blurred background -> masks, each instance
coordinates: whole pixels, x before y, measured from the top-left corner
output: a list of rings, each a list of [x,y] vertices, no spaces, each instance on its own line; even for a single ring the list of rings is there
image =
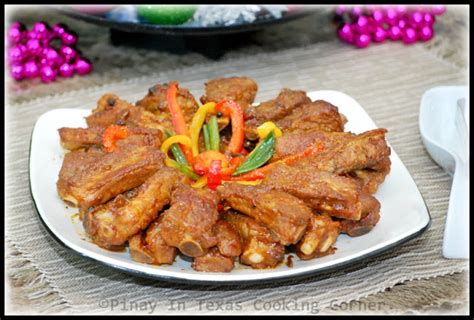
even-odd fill
[[[20,21],[29,31],[37,21],[43,21],[51,27],[59,23],[64,24],[77,35],[76,47],[91,63],[93,68],[92,72],[82,77],[76,75],[70,78],[56,77],[54,82],[44,83],[38,78],[15,81],[7,75],[8,100],[16,103],[43,96],[121,80],[203,63],[253,55],[262,52],[274,52],[291,48],[302,47],[325,41],[337,41],[348,50],[360,50],[338,39],[337,28],[347,17],[335,19],[338,7],[334,6],[287,6],[279,5],[265,7],[262,14],[253,6],[241,6],[239,13],[235,14],[236,9],[229,10],[229,15],[222,15],[222,8],[210,6],[193,11],[194,16],[186,22],[163,20],[163,16],[154,16],[146,11],[137,17],[136,7],[130,14],[130,6],[64,6],[60,7],[32,6],[6,6],[6,30],[16,21]],[[458,66],[465,67],[468,60],[466,56],[467,49],[468,11],[464,6],[449,6],[448,10],[436,18],[436,22],[433,27],[434,37],[428,41],[422,43],[428,50]],[[181,25],[163,25],[163,23],[181,23]],[[154,19],[159,25],[149,23]]]

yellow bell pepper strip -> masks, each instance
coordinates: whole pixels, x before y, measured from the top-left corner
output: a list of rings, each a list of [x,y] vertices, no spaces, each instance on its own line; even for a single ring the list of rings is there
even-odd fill
[[[172,144],[170,148],[172,153],[175,158],[177,162],[187,166],[189,166],[189,164],[186,158],[178,144]],[[167,137],[168,138],[174,135],[174,133],[168,129],[166,129],[164,130]]]
[[[275,137],[278,138],[282,136],[282,132],[272,121],[268,121],[264,123],[257,128],[257,132],[260,138],[260,139],[264,139],[269,133],[273,131],[275,133]]]
[[[165,161],[165,165],[169,167],[173,167],[177,169],[185,174],[194,180],[198,180],[200,176],[193,171],[189,166],[182,164],[173,159],[169,158],[168,153],[173,145],[179,143],[187,147],[191,147],[191,141],[189,137],[184,135],[176,135],[171,137],[170,137],[163,142],[160,149],[166,156]]]
[[[117,140],[121,139],[125,139],[128,135],[128,129],[126,126],[110,125],[105,131],[102,137],[102,143],[106,152],[113,152],[115,149],[116,145],[115,145]]]
[[[242,151],[243,147],[244,139],[244,116],[241,107],[235,101],[231,100],[223,100],[216,105],[216,112],[221,112],[225,116],[230,116],[232,128],[232,136],[227,148],[227,152],[234,154],[238,154]]]
[[[191,185],[194,188],[201,188],[207,185],[207,176],[203,176],[199,178],[196,182]]]
[[[228,158],[223,154],[219,152],[213,150],[209,150],[201,153],[196,157],[192,165],[193,169],[196,173],[200,175],[204,175],[208,173],[212,160],[221,160],[221,168],[227,168],[229,163]]]
[[[210,166],[209,170],[207,174],[207,186],[212,190],[216,190],[217,186],[218,186],[222,183],[221,168],[221,160],[212,160]]]
[[[219,151],[220,139],[220,137],[218,125],[217,118],[216,116],[212,116],[209,121],[208,125],[207,125],[209,133],[210,146],[210,150]]]
[[[249,181],[241,180],[243,181],[238,180],[234,181],[225,181],[227,180],[222,181],[223,184],[227,183],[235,183],[243,185],[247,185],[254,186],[258,185],[262,183],[262,182],[261,178],[260,180]]]
[[[198,142],[201,129],[206,118],[206,115],[215,113],[215,108],[216,104],[213,102],[209,102],[200,107],[196,112],[191,122],[190,129],[190,135],[192,143],[192,152],[194,158],[199,154],[199,149]]]
[[[181,135],[189,136],[189,131],[182,111],[177,101],[178,87],[178,83],[174,82],[170,82],[167,91],[167,100],[168,108],[170,112],[172,119],[172,123],[175,130],[176,134]],[[192,156],[191,146],[187,146],[181,145],[183,151],[188,161],[192,162],[193,157]]]
[[[207,125],[203,125],[202,131],[203,131],[204,140],[205,146],[206,151],[210,150],[210,142],[208,126]]]
[[[276,139],[274,130],[270,132],[263,140],[248,156],[244,163],[240,166],[237,169],[232,175],[235,176],[248,172],[260,167],[264,164],[273,156],[275,144]]]

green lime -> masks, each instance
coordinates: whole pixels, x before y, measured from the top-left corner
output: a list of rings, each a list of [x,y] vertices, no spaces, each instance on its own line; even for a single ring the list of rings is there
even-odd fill
[[[138,15],[148,22],[153,24],[172,25],[177,25],[182,24],[190,19],[193,15],[196,10],[196,6],[163,5],[138,5],[137,8]]]

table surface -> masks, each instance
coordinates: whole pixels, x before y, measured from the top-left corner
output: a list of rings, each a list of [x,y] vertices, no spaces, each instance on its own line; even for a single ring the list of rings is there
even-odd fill
[[[94,71],[90,75],[82,77],[76,76],[71,79],[61,79],[51,84],[43,84],[38,80],[15,82],[8,78],[7,83],[7,98],[10,103],[19,103],[46,96],[96,85],[149,74],[150,72],[165,71],[174,68],[205,63],[213,59],[196,52],[189,52],[177,55],[168,52],[125,46],[113,46],[108,29],[72,19],[55,12],[25,8],[9,9],[10,21],[19,20],[30,26],[37,20],[43,20],[52,25],[59,22],[65,23],[79,34],[79,47],[85,56],[94,63]],[[357,302],[360,306],[370,303],[382,303],[387,312],[407,313],[422,312],[439,314],[454,313],[466,313],[468,309],[467,295],[468,287],[466,279],[467,274],[459,273],[430,279],[409,281],[384,292],[364,298]],[[308,17],[280,25],[249,35],[245,44],[240,44],[231,50],[223,51],[218,60],[230,59],[262,52],[270,52],[294,47],[310,45],[318,42],[335,40],[334,26],[331,20],[331,7],[320,7],[315,13]],[[466,7],[449,7],[447,13],[439,18],[436,27],[436,37],[431,41],[424,44],[425,48],[432,51],[446,61],[460,68],[468,68],[467,48],[468,20],[468,12]],[[9,274],[9,285],[11,301],[11,311],[23,313],[33,307],[29,305],[29,288],[40,276],[34,267],[16,251],[14,247],[9,246],[9,257],[15,257],[16,268],[21,263],[22,274]],[[460,288],[456,293],[447,293],[443,296],[429,291],[427,283],[433,288],[433,283],[437,283],[440,287],[448,284]],[[341,313],[349,313],[340,306],[331,311]],[[418,298],[408,301],[402,298],[407,295]],[[12,266],[11,260],[7,258],[7,265]]]

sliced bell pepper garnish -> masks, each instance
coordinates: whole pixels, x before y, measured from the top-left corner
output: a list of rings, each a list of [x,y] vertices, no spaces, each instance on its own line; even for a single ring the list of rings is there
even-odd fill
[[[232,128],[232,136],[227,148],[227,152],[234,154],[239,154],[243,148],[244,138],[244,117],[243,112],[240,106],[235,101],[231,100],[223,100],[216,105],[216,112],[221,112],[225,116],[230,116]]]
[[[310,146],[302,152],[282,159],[246,173],[238,176],[232,176],[227,180],[234,181],[252,181],[256,180],[263,179],[268,172],[278,163],[282,163],[290,165],[304,158],[309,157],[325,150],[325,144],[318,142]]]
[[[221,168],[227,168],[229,163],[228,157],[218,151],[210,150],[201,153],[195,158],[192,166],[195,172],[199,174],[199,175],[203,175],[207,174],[210,168],[211,164],[213,160],[217,160],[221,161]]]
[[[170,158],[169,159],[168,153],[172,147],[179,143],[187,147],[191,147],[191,140],[188,136],[182,135],[175,135],[166,139],[161,145],[160,149],[165,155],[165,165],[169,167],[173,167],[177,169],[185,174],[194,180],[198,180],[200,176],[193,171],[191,167]]]
[[[102,137],[102,143],[106,152],[110,152],[109,153],[114,151],[116,146],[116,141],[120,139],[124,139],[129,136],[128,135],[128,129],[126,126],[110,125],[105,131]]]
[[[206,151],[211,150],[210,145],[210,140],[208,127],[207,125],[203,125],[202,129],[203,133],[205,147]]]
[[[191,185],[194,188],[201,188],[207,185],[207,176],[201,176],[196,182]]]
[[[180,135],[184,135],[188,136],[189,132],[182,110],[179,105],[177,101],[178,85],[176,82],[170,82],[167,91],[167,100],[168,108],[171,114],[173,127],[174,127],[176,134]],[[181,145],[183,151],[188,161],[192,162],[193,157],[192,156],[191,146],[187,146]]]
[[[178,144],[172,144],[170,148],[173,155],[178,163],[188,166],[189,166],[189,164],[184,154]],[[174,135],[170,130],[166,129],[165,128],[165,133],[167,137],[168,138]]]
[[[264,139],[270,132],[274,132],[275,133],[275,137],[278,138],[282,136],[282,132],[272,121],[268,121],[257,127],[257,132],[260,138],[260,139]]]
[[[210,166],[209,170],[207,174],[207,186],[212,190],[216,190],[217,186],[218,186],[222,183],[221,168],[221,160],[212,160]]]
[[[217,117],[213,116],[209,119],[209,123],[207,125],[208,130],[209,134],[210,150],[219,151],[220,143],[220,135],[219,131]]]
[[[264,164],[273,156],[276,138],[275,136],[275,132],[272,130],[255,148],[248,156],[244,163],[240,166],[237,169],[232,175],[235,176],[248,172],[260,167]]]
[[[215,113],[215,108],[216,104],[213,102],[209,102],[200,107],[195,114],[191,122],[189,130],[192,143],[192,153],[195,158],[199,153],[199,148],[198,144],[200,132],[206,118],[207,114],[211,114]]]

